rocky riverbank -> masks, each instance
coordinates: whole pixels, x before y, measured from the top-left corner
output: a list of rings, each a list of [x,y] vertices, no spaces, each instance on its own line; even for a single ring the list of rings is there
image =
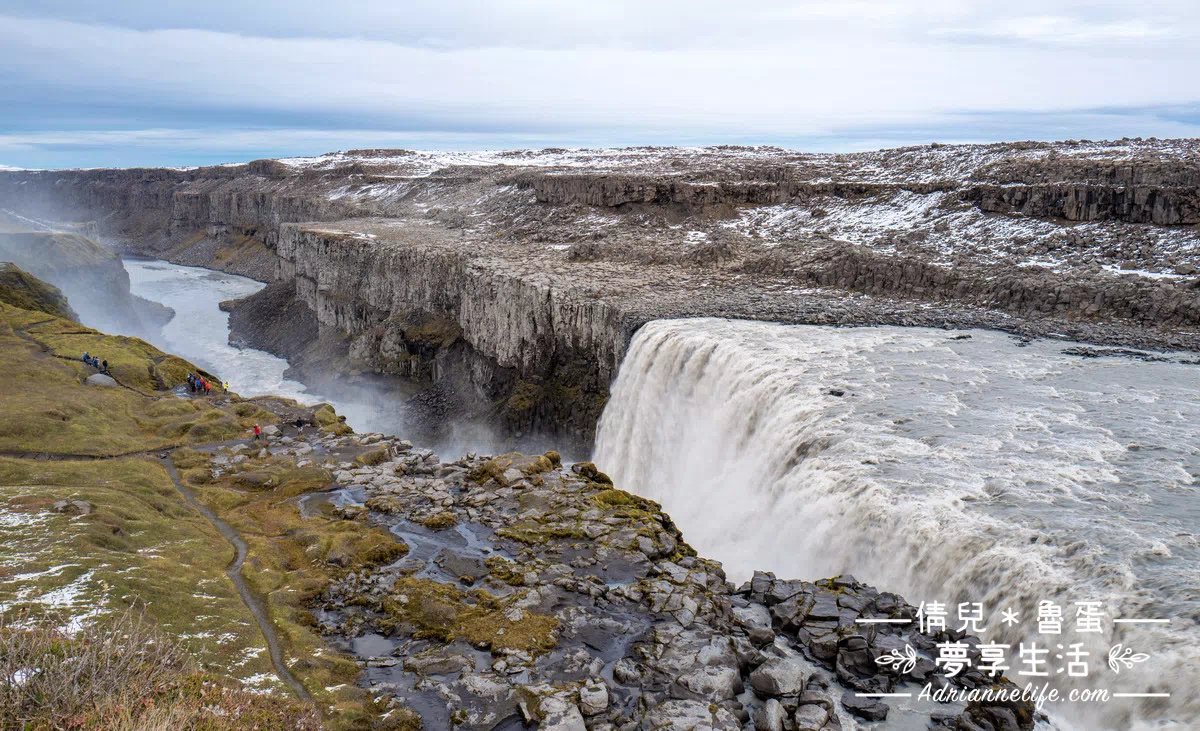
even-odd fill
[[[272,429],[269,445],[235,445],[214,451],[205,480],[230,480],[259,471],[261,460],[284,458],[330,470],[332,485],[299,497],[300,513],[386,529],[404,549],[400,560],[363,568],[326,555],[346,570],[312,599],[318,631],[333,645],[359,662],[360,680],[394,728],[422,728],[659,729],[840,729],[890,717],[912,728],[1032,729],[1033,709],[1028,703],[904,708],[890,700],[858,695],[954,685],[973,689],[997,683],[976,670],[949,679],[933,662],[934,643],[954,639],[977,645],[976,637],[922,635],[909,624],[862,624],[860,618],[914,619],[916,610],[896,595],[878,591],[847,576],[813,582],[780,580],[761,573],[739,588],[728,582],[718,563],[696,556],[673,521],[654,503],[619,489],[590,462],[563,466],[557,454],[469,456],[448,463],[406,441],[377,434],[341,435],[286,424]],[[912,668],[894,668],[875,659],[910,647],[916,652]]]

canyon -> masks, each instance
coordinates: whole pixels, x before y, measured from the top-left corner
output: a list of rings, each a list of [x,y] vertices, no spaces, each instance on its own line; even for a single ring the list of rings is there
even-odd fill
[[[863,620],[914,621],[917,608],[871,584],[1035,607],[1043,587],[1022,577],[1064,572],[1055,593],[1096,586],[1094,557],[1126,567],[1114,603],[1131,611],[1160,606],[1189,617],[1187,511],[1172,495],[1195,461],[1177,446],[1190,433],[1161,394],[1184,396],[1200,339],[1200,140],[1136,140],[917,147],[856,154],[805,154],[774,148],[648,148],[455,153],[367,150],[203,168],[0,172],[0,211],[31,268],[71,242],[251,277],[266,286],[226,302],[231,343],[287,358],[287,376],[324,395],[357,388],[407,416],[395,435],[351,432],[325,407],[221,395],[215,404],[233,416],[271,421],[267,444],[192,439],[173,447],[174,478],[218,510],[235,500],[253,509],[225,517],[245,535],[267,596],[287,595],[272,619],[304,645],[291,648],[299,683],[350,719],[369,696],[400,729],[415,718],[472,728],[743,728],[836,728],[889,717],[889,728],[1030,729],[1035,716],[1028,702],[931,708],[869,698],[918,683],[981,689],[994,683],[976,671],[951,679],[931,662],[935,640],[961,640]],[[1127,544],[1079,525],[1106,524],[1083,507],[1094,474],[1127,474],[1164,533]],[[1029,537],[1007,517],[1045,499],[1042,472],[1071,466],[1062,526],[1033,510],[1021,523],[1042,526]],[[419,445],[444,444],[464,424],[482,424],[513,452],[446,459]],[[1195,705],[1180,696],[1170,704],[1132,706],[1084,719],[1099,728],[1193,715]],[[1058,455],[999,486],[984,476],[978,448],[993,438],[1009,473],[1014,453]],[[1180,678],[1195,670],[1187,634],[1114,634],[1103,639],[1153,642]],[[1043,409],[1020,410],[1013,425],[988,416],[998,388],[1015,404],[1047,382]],[[921,653],[911,670],[887,673],[873,658],[909,644]],[[838,576],[810,581],[780,580],[760,568]],[[1079,439],[1028,446],[1024,434],[1031,432]],[[1075,378],[1105,386],[1074,402]],[[956,446],[949,435],[995,426]],[[995,517],[972,502],[1000,503]]]
[[[1200,144],[1191,139],[931,146],[848,154],[805,154],[774,148],[649,148],[453,153],[371,150],[192,169],[17,171],[0,173],[0,209],[86,235],[123,251],[241,274],[271,283],[263,292],[230,306],[235,339],[288,357],[304,381],[413,379],[427,389],[410,404],[433,429],[455,415],[483,419],[513,435],[547,432],[587,447],[632,333],[651,319],[703,316],[814,324],[878,324],[996,328],[1026,336],[1052,335],[1103,344],[1180,349],[1200,348],[1200,194],[1195,180]]]

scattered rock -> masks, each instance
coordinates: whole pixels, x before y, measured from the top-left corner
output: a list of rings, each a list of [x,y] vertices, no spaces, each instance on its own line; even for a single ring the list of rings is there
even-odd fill
[[[869,721],[881,721],[886,719],[889,711],[887,704],[878,699],[860,697],[853,691],[848,690],[843,695],[841,701],[843,706],[852,714]]]
[[[603,682],[598,681],[580,687],[580,710],[586,716],[592,716],[600,714],[607,710],[609,703],[608,689]]]
[[[81,500],[61,500],[54,502],[51,509],[55,512],[72,516],[80,516],[89,515],[94,509],[93,505],[89,502]]]
[[[824,708],[819,705],[813,704],[806,704],[797,706],[794,716],[796,731],[820,731],[824,728],[830,717],[828,712]]]
[[[753,718],[755,731],[783,731],[786,714],[784,707],[778,700],[771,698],[755,712]]]
[[[751,685],[760,696],[770,697],[793,696],[803,691],[807,680],[806,665],[798,658],[774,658],[766,661],[750,674]]]

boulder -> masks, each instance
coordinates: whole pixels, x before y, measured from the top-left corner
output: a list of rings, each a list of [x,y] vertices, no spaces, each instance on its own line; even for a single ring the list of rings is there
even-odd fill
[[[609,706],[609,696],[607,686],[600,680],[581,687],[579,691],[580,701],[579,707],[584,716],[593,716],[604,712]]]
[[[578,706],[566,702],[555,696],[551,696],[542,700],[539,709],[543,716],[538,727],[540,731],[586,731],[586,725],[582,714]]]
[[[90,386],[107,387],[115,387],[119,386],[118,382],[109,375],[101,373],[95,373],[85,378],[85,383]]]
[[[467,668],[474,667],[471,659],[463,655],[455,653],[448,653],[426,652],[409,657],[404,660],[404,668],[408,671],[422,676],[439,675],[446,675],[463,672]]]
[[[799,658],[774,658],[766,661],[750,674],[750,682],[756,693],[763,697],[795,696],[803,691],[807,680],[806,665]]]
[[[708,702],[683,700],[671,700],[657,705],[647,714],[643,727],[663,731],[693,731],[699,728],[713,731],[738,731],[743,727],[730,711],[720,706],[711,706]]]
[[[785,711],[781,703],[777,699],[770,699],[754,713],[753,718],[755,731],[782,731],[785,718]]]
[[[805,704],[797,707],[794,717],[796,731],[820,731],[825,725],[829,719],[829,714],[822,706],[815,704]]]
[[[704,666],[682,675],[672,687],[671,692],[673,697],[685,699],[718,701],[731,699],[743,691],[744,687],[738,669],[734,666]]]
[[[889,709],[887,704],[875,698],[861,697],[852,691],[846,691],[843,695],[841,700],[843,707],[852,714],[869,721],[881,721],[886,719]]]

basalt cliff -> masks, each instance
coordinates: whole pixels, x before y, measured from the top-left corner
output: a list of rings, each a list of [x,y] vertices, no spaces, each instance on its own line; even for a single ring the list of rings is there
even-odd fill
[[[331,376],[413,379],[429,387],[417,400],[435,425],[454,413],[486,417],[516,433],[546,429],[588,440],[631,334],[648,319],[715,315],[797,323],[855,324],[872,323],[998,328],[1024,335],[1061,335],[1080,340],[1151,347],[1200,348],[1200,140],[1138,140],[919,147],[851,154],[804,154],[773,148],[554,150],[470,154],[369,150],[207,168],[0,172],[0,207],[29,220],[54,222],[131,252],[245,274],[272,283],[260,294],[230,306],[235,337],[287,356],[307,380]]]

